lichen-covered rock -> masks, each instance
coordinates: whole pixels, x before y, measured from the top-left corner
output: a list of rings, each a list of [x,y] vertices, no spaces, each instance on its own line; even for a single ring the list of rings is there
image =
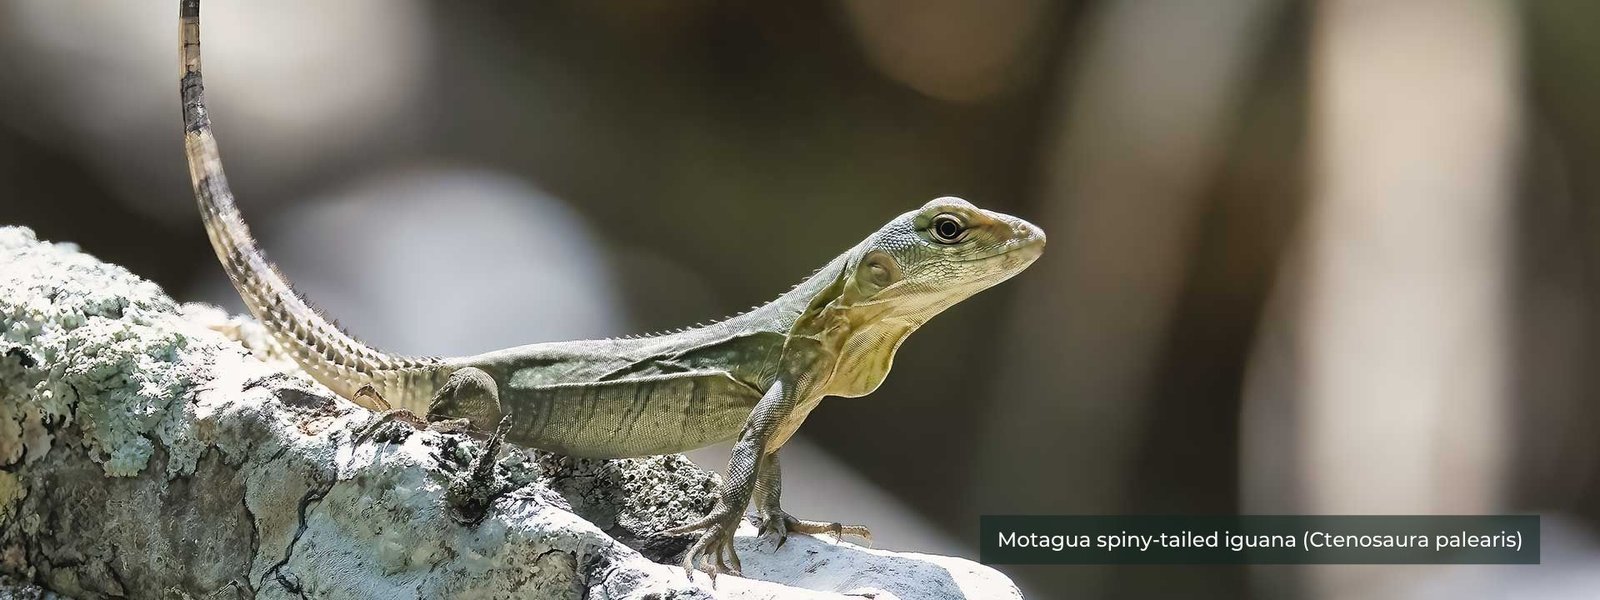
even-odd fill
[[[747,532],[738,541],[748,577],[690,580],[672,563],[691,540],[652,535],[703,514],[711,506],[716,479],[679,456],[610,461],[580,460],[511,448],[489,455],[479,440],[378,421],[374,415],[329,393],[277,357],[255,323],[208,307],[177,305],[153,285],[66,245],[37,242],[29,230],[0,227],[0,573],[75,598],[105,597],[530,598],[835,598],[870,593],[879,598],[1016,597],[1015,588],[997,572],[963,560],[877,551],[800,535],[778,550]]]
[[[0,575],[0,600],[58,600],[64,597],[32,584],[19,582],[7,576]]]

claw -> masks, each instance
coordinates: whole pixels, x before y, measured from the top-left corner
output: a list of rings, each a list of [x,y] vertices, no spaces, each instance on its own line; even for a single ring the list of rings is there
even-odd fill
[[[789,523],[793,518],[781,513],[775,517],[770,516],[765,519],[762,529],[763,535],[769,532],[778,538],[774,550],[779,549],[786,543],[789,533]]]
[[[697,559],[700,558],[709,540],[707,537],[701,537],[691,548],[686,554],[682,564],[687,578],[692,581],[694,571],[698,570]],[[713,585],[716,575],[712,574]]]
[[[699,521],[662,531],[659,535],[679,535],[704,530],[700,537],[686,553],[682,565],[688,578],[692,580],[694,571],[701,570],[707,573],[714,588],[717,575],[723,573],[738,575],[742,572],[742,565],[733,546],[734,534],[741,517],[738,512],[718,508]]]

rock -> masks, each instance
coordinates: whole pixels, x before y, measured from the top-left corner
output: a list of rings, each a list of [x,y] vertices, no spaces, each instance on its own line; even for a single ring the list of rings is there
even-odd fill
[[[0,227],[0,574],[0,593],[21,597],[242,597],[399,598],[403,597],[661,599],[723,598],[750,599],[827,598],[1018,598],[1015,586],[994,570],[959,559],[874,550],[796,534],[779,550],[747,528],[737,542],[747,577],[687,578],[675,562],[692,539],[659,537],[652,533],[697,517],[711,507],[717,479],[677,455],[621,460],[581,460],[507,447],[488,461],[482,441],[383,421],[310,381],[275,353],[254,322],[199,305],[180,306],[152,284],[64,245],[37,242],[29,229]]]

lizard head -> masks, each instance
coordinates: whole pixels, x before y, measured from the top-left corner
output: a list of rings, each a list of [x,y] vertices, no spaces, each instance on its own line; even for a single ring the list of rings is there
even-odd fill
[[[954,196],[934,199],[920,208],[896,217],[858,246],[850,264],[849,278],[841,305],[864,319],[890,319],[910,322],[913,327],[974,294],[1014,276],[1032,264],[1042,253],[1047,238],[1040,228],[1017,217],[982,209]]]
[[[922,324],[949,307],[1024,270],[1041,255],[1046,237],[1041,229],[1019,218],[978,208],[956,197],[937,198],[916,210],[899,215],[843,256],[843,268],[832,275],[830,285],[813,299],[796,324],[795,331],[816,330],[838,334],[837,361],[824,391],[831,396],[858,397],[874,391],[888,373],[898,346]]]

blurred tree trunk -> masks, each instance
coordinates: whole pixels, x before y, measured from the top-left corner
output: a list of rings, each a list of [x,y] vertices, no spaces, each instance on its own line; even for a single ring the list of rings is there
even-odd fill
[[[1160,358],[1197,235],[1205,194],[1218,166],[1226,159],[1226,140],[1248,69],[1261,47],[1267,18],[1279,4],[1271,0],[1219,3],[1147,1],[1104,3],[1081,30],[1089,37],[1067,52],[1083,54],[1057,112],[1060,129],[1048,140],[1043,164],[1041,224],[1054,240],[1045,257],[1020,281],[1015,313],[1002,339],[1011,350],[1000,364],[998,401],[988,417],[971,504],[986,509],[1046,513],[1113,513],[1125,510],[1149,404],[1150,378]],[[1071,590],[1085,598],[1104,595],[1106,568],[1016,570],[1016,574],[1042,589]],[[1213,589],[1217,597],[1237,597],[1237,590]]]
[[[1287,263],[1275,326],[1258,354],[1256,385],[1247,401],[1244,463],[1260,470],[1246,478],[1247,511],[1332,514],[1485,513],[1502,508],[1508,359],[1508,268],[1513,168],[1520,144],[1516,24],[1508,5],[1492,0],[1434,0],[1404,3],[1329,0],[1317,8],[1312,51],[1312,199],[1298,260]],[[1334,566],[1306,571],[1311,596],[1331,598],[1393,597],[1418,570]],[[1292,457],[1268,462],[1261,455],[1287,452]],[[1285,423],[1299,423],[1293,435],[1277,430]]]
[[[1587,518],[1591,527],[1600,515],[1600,438],[1593,433],[1600,428],[1600,370],[1593,368],[1600,356],[1600,170],[1590,166],[1600,151],[1600,45],[1592,24],[1600,21],[1600,3],[1577,3],[1564,0],[1538,0],[1519,4],[1526,22],[1530,114],[1528,153],[1518,221],[1516,382],[1517,427],[1528,435],[1518,440],[1514,487],[1518,506],[1558,508]]]

